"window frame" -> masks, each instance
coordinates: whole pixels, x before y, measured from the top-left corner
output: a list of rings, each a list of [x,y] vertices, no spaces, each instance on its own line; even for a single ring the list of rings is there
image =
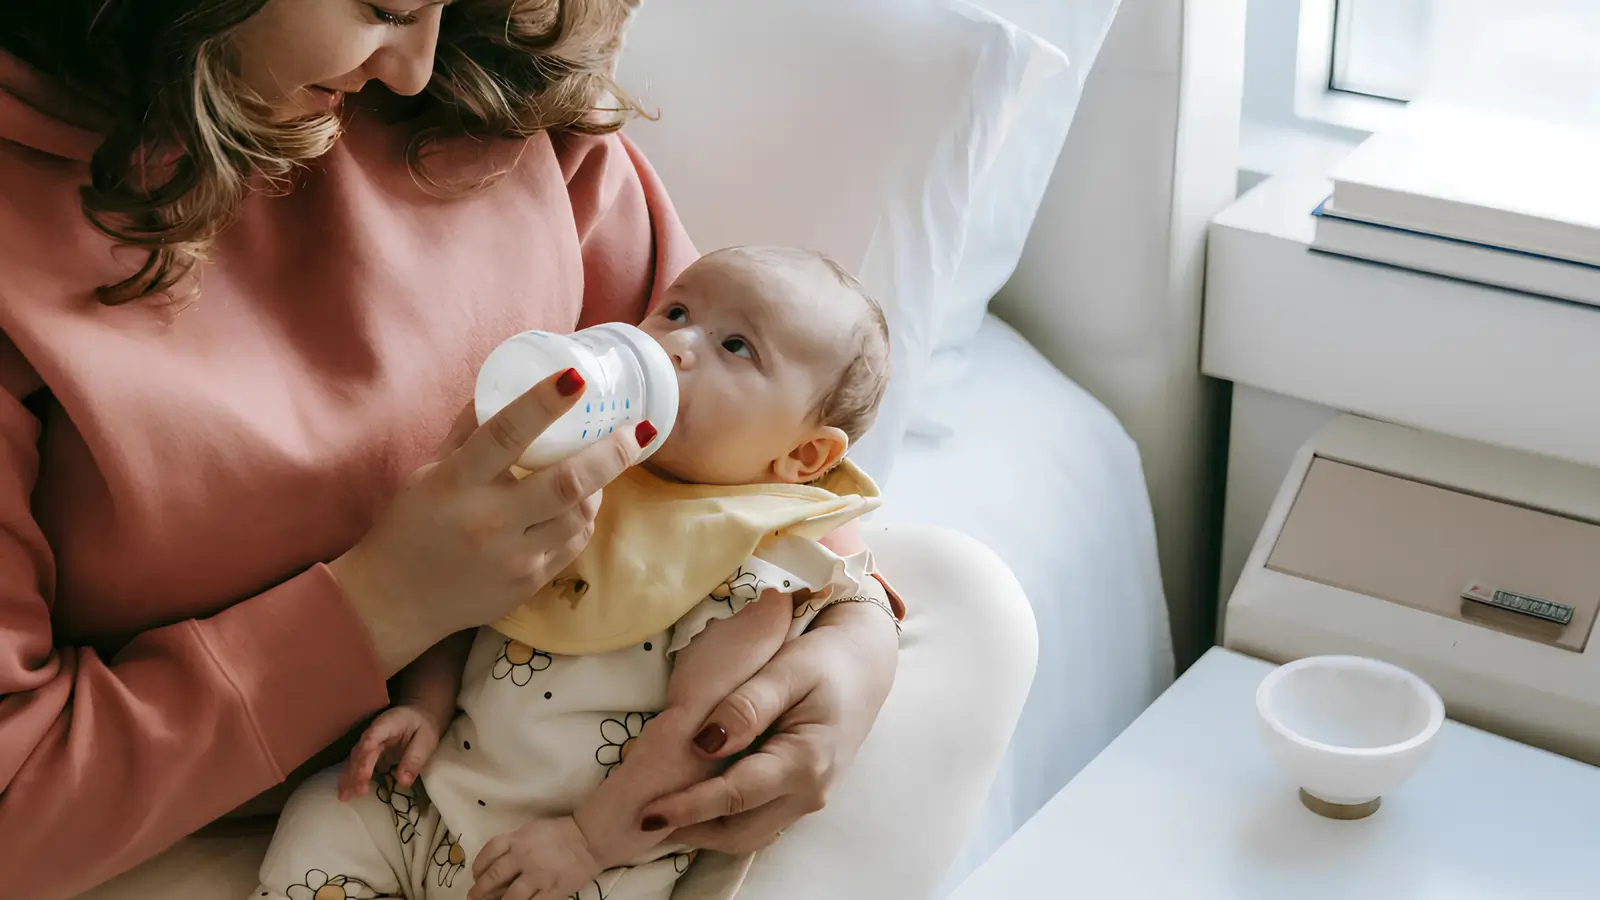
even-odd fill
[[[1300,0],[1299,21],[1293,99],[1293,114],[1297,118],[1370,134],[1393,124],[1402,116],[1407,104],[1402,101],[1334,89],[1333,84],[1337,0]]]

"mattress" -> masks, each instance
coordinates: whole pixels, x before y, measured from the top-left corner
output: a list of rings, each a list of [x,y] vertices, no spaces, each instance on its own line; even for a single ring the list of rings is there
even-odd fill
[[[967,847],[953,863],[940,897],[956,886],[1113,739],[1171,683],[1174,666],[1166,606],[1159,573],[1153,516],[1137,447],[1108,410],[1049,363],[1010,327],[991,316],[958,358],[941,360],[942,385],[926,389],[921,409],[884,489],[885,504],[872,521],[934,524],[961,530],[989,546],[1012,568],[1026,592],[1037,619],[1040,644],[1038,671],[1011,746]]]

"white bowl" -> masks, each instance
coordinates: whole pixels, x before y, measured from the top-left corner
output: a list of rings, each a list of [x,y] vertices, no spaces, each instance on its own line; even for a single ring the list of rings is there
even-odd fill
[[[1436,691],[1416,675],[1391,664],[1355,656],[1317,656],[1291,662],[1270,673],[1257,688],[1256,702],[1263,738],[1270,755],[1301,788],[1301,798],[1312,811],[1334,818],[1359,819],[1376,811],[1382,796],[1409,778],[1430,755],[1445,717],[1444,704]]]

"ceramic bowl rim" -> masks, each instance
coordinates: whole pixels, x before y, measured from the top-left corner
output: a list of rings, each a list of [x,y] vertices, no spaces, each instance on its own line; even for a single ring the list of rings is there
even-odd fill
[[[1279,666],[1263,679],[1256,691],[1256,706],[1259,717],[1275,733],[1294,744],[1323,753],[1348,758],[1372,758],[1397,755],[1415,749],[1431,741],[1442,727],[1445,717],[1444,703],[1435,689],[1417,675],[1401,667],[1371,658],[1349,655],[1321,655],[1307,657]],[[1356,669],[1396,676],[1424,699],[1428,712],[1427,722],[1418,733],[1402,741],[1376,747],[1347,747],[1317,741],[1288,728],[1270,709],[1271,694],[1287,677],[1300,671],[1313,668]]]

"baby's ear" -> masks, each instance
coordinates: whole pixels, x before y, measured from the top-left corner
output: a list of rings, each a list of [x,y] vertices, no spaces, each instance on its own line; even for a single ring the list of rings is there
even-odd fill
[[[776,461],[774,465],[775,474],[785,483],[804,484],[815,480],[837,465],[848,449],[849,443],[847,435],[837,427],[823,426],[816,429],[785,456]]]

